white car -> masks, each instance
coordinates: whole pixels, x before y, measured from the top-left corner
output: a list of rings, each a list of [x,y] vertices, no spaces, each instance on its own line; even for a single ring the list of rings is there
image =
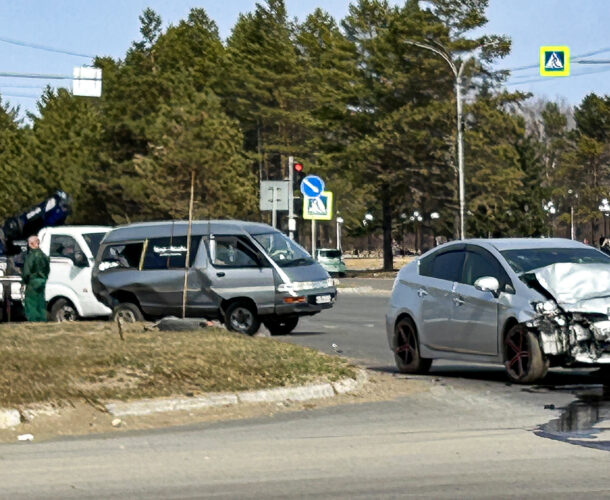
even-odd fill
[[[68,321],[90,317],[107,317],[111,315],[112,311],[96,299],[92,291],[91,284],[92,269],[98,249],[102,240],[111,227],[103,226],[60,226],[43,228],[38,234],[42,251],[50,257],[50,273],[46,286],[45,295],[50,321]]]

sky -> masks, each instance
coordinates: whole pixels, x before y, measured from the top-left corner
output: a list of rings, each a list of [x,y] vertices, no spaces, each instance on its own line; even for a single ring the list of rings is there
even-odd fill
[[[146,7],[152,7],[161,17],[165,26],[177,23],[186,16],[192,7],[203,8],[217,24],[223,39],[229,36],[239,14],[255,9],[256,0],[3,0],[0,6],[0,73],[26,73],[71,75],[73,67],[91,64],[91,56],[99,55],[123,58],[132,41],[140,39],[138,17]],[[602,95],[610,94],[610,40],[607,35],[610,24],[610,0],[489,0],[488,23],[482,32],[492,34],[504,34],[512,39],[512,53],[494,66],[498,69],[511,69],[526,66],[536,66],[525,70],[515,70],[508,82],[508,89],[532,92],[534,97],[561,100],[571,105],[578,105],[584,96],[592,92]],[[537,69],[539,48],[543,45],[568,45],[573,56],[602,51],[585,59],[606,60],[608,64],[572,64],[570,77],[540,77]],[[46,80],[0,77],[0,94],[5,102],[20,107],[21,112],[36,112],[36,102],[45,84],[70,87],[70,80]],[[289,16],[301,20],[320,5],[338,21],[348,13],[349,0],[285,0]],[[82,54],[89,57],[56,53],[15,45],[5,40],[25,42]]]

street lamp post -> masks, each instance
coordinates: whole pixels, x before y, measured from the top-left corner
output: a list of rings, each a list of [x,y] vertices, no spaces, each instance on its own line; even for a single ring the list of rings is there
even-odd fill
[[[451,59],[444,48],[442,49],[420,42],[405,39],[405,43],[429,50],[442,57],[450,67],[455,79],[457,131],[458,174],[459,214],[459,235],[460,239],[465,239],[465,220],[464,216],[465,210],[465,191],[464,168],[463,136],[462,125],[462,75],[466,60],[461,62],[459,69]]]
[[[341,227],[344,221],[343,217],[337,216],[336,221],[336,235],[337,233],[336,240],[336,246],[338,250],[341,250]]]
[[[556,212],[556,208],[553,201],[549,201],[543,204],[543,206],[544,211],[545,211],[549,214],[551,221],[551,230],[549,236],[554,236],[554,216]]]
[[[368,236],[367,238],[367,242],[368,248],[367,248],[369,256],[370,256],[371,252],[371,229],[369,225],[373,220],[374,218],[372,214],[368,213],[366,213],[364,217],[363,224],[365,226],[369,226],[367,229]]]
[[[578,193],[574,192],[572,189],[568,189],[568,194],[570,197],[570,231],[571,239],[574,240],[575,238],[574,212],[574,203],[577,198],[578,200]]]

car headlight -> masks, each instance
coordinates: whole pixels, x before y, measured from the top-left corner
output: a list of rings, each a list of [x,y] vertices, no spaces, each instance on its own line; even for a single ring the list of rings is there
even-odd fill
[[[308,281],[287,283],[283,283],[277,286],[277,292],[286,292],[308,290],[323,288],[326,288],[334,286],[334,282],[332,278],[327,279],[318,281]]]
[[[540,314],[544,314],[549,315],[558,312],[557,304],[553,301],[549,300],[544,302],[537,302],[533,304],[535,311]]]

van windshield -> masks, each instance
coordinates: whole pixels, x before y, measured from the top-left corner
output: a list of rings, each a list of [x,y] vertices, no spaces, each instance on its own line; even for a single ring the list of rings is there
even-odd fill
[[[341,251],[339,250],[334,250],[330,249],[332,250],[319,250],[319,254],[318,252],[319,257],[323,258],[334,259],[341,258]]]
[[[302,247],[279,232],[269,232],[271,233],[254,234],[252,236],[264,249],[269,256],[281,267],[286,267],[312,264],[314,261],[307,252]]]

